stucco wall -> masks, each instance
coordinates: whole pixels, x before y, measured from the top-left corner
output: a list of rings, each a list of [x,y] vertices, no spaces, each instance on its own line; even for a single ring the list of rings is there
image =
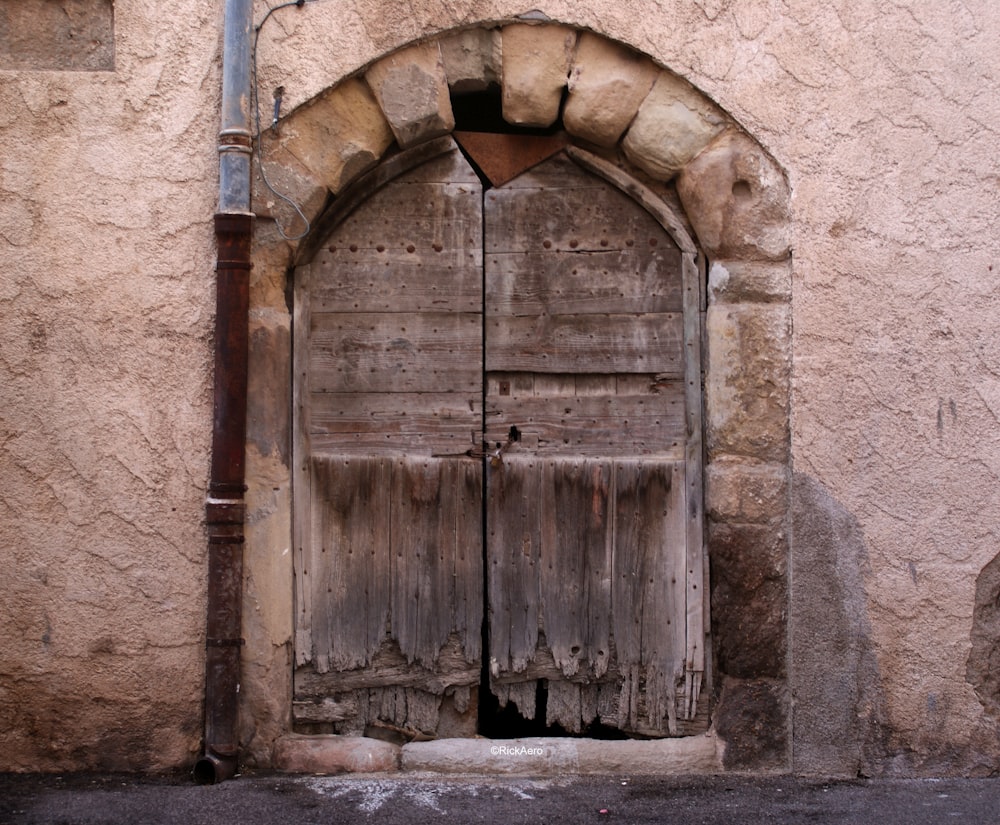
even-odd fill
[[[0,541],[4,560],[0,602],[0,764],[4,769],[167,768],[193,760],[200,738],[203,671],[205,541],[202,527],[211,422],[211,336],[214,307],[212,215],[215,207],[221,7],[197,2],[164,4],[118,0],[116,66],[113,72],[1,71],[0,86],[0,301],[4,332],[0,344]]]
[[[993,626],[975,610],[979,573],[997,554],[1000,376],[996,363],[997,145],[1000,14],[989,2],[890,4],[861,0],[673,0],[658,4],[599,0],[592,3],[552,2],[542,9],[548,17],[629,44],[693,83],[755,137],[787,171],[792,190],[793,300],[790,682],[795,704],[793,765],[804,772],[990,772],[1000,759],[995,701],[986,714],[977,693],[996,681],[967,662],[974,643],[987,644]],[[0,612],[0,769],[179,766],[191,762],[200,738],[205,544],[201,523],[208,468],[215,180],[221,5],[117,1],[115,72],[0,72],[0,292],[5,331],[1,344],[0,541],[8,560]],[[411,3],[402,15],[395,4],[320,0],[276,13],[261,36],[260,73],[263,101],[281,84],[286,112],[392,49],[455,27],[509,19],[527,10],[508,2]],[[270,573],[285,575],[283,527],[274,521],[275,543],[250,562],[248,646],[271,647],[276,667],[287,658],[286,619]],[[253,444],[250,471],[276,482],[251,489],[247,502],[258,515],[280,511],[287,489],[274,463],[282,447]],[[842,747],[829,748],[831,729],[822,702],[854,728]],[[265,280],[256,283],[259,296],[281,287]]]

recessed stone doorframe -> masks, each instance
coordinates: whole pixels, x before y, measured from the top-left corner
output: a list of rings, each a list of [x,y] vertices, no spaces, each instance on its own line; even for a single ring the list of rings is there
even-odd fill
[[[732,769],[781,770],[789,766],[790,720],[787,656],[790,455],[791,273],[788,181],[778,163],[722,110],[680,77],[627,47],[597,35],[554,24],[516,23],[451,32],[391,53],[352,78],[331,78],[329,89],[286,117],[262,139],[266,173],[273,187],[300,205],[306,218],[314,223],[333,199],[389,153],[449,134],[455,128],[451,96],[499,85],[507,123],[545,128],[560,121],[572,143],[613,163],[684,216],[707,264],[704,417],[707,534],[711,581],[711,640],[714,656],[713,730],[724,747],[722,763]],[[290,274],[310,240],[285,241],[276,226],[290,235],[302,230],[298,217],[256,175],[252,208],[257,216],[251,287],[244,621],[245,640],[240,713],[244,759],[259,766],[271,765],[275,743],[291,730],[293,640],[292,513],[290,396],[292,381]]]

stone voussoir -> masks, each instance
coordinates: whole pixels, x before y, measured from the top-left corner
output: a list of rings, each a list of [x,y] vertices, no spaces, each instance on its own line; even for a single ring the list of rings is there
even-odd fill
[[[455,125],[450,99],[448,83],[440,49],[436,41],[409,47],[380,60],[368,69],[365,78],[381,108],[399,145],[404,148],[451,132]]]
[[[577,36],[573,29],[556,25],[536,25],[519,23],[506,26],[502,31],[502,72],[503,80],[502,99],[503,117],[508,123],[534,127],[548,127],[559,118],[563,90],[566,86]]]
[[[658,180],[670,180],[690,161],[727,127],[728,121],[724,113],[707,98],[679,77],[666,70],[660,70],[651,89],[639,107],[638,111],[622,142],[622,147],[629,160]]]
[[[305,222],[314,220],[325,206],[328,193],[326,185],[287,149],[280,140],[266,133],[261,137],[259,146],[267,184],[261,174],[261,164],[253,163],[252,200],[252,209],[257,219],[271,218],[279,225],[286,236],[297,236],[307,229]],[[292,202],[302,211],[302,216],[297,214]]]
[[[332,735],[318,735],[310,736],[290,734],[277,740],[274,750],[273,767],[280,772],[324,774],[392,772],[399,769],[402,749],[398,745],[373,738]]]
[[[777,261],[786,259],[790,253],[789,212],[790,191],[785,175],[779,166],[754,140],[734,129],[729,129],[717,137],[711,144],[685,165],[678,178],[677,187],[680,198],[702,246],[712,259]]]
[[[394,140],[393,132],[368,86],[359,79],[348,79],[314,103],[297,111],[281,124],[284,146],[336,195],[352,180],[375,165]]]
[[[566,130],[571,134],[600,146],[614,146],[634,118],[642,101],[650,91],[659,71],[652,61],[620,45],[585,31],[580,35],[568,83],[569,95],[563,110],[563,120]]]
[[[462,93],[483,91],[493,84],[499,84],[502,76],[501,37],[499,30],[494,29],[476,28],[459,32],[440,41],[441,56],[449,88],[452,93]]]

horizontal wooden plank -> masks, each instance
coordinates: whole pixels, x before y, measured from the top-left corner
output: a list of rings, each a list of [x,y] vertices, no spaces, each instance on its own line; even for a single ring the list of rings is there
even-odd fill
[[[564,159],[555,159],[539,166],[503,187],[491,190],[485,196],[486,253],[552,250],[591,250],[635,248],[659,248],[679,251],[677,245],[654,217],[614,186]]]
[[[363,216],[354,216],[338,228],[317,255],[309,274],[313,311],[405,311],[413,309],[440,309],[479,310],[482,295],[481,204],[477,191],[444,197],[441,186],[408,188],[417,200],[387,201],[377,216],[362,222]]]
[[[390,435],[400,435],[459,430],[467,432],[481,427],[482,403],[480,393],[311,393],[309,397],[310,410],[309,429],[311,434],[346,434],[375,432]]]
[[[312,313],[308,362],[310,390],[314,392],[432,392],[436,391],[477,392],[482,384],[481,359],[482,345],[481,316],[470,313]]]
[[[489,254],[486,260],[486,309],[490,315],[527,315],[545,312],[551,315],[579,313],[620,313],[679,312],[683,311],[680,254],[675,250],[626,248],[592,251],[568,251],[558,250]]]
[[[316,252],[308,275],[313,311],[406,311],[414,309],[457,309],[478,311],[481,303],[482,229],[481,182],[458,150],[411,168],[344,217]]]
[[[537,438],[536,453],[576,451],[586,455],[683,455],[685,428],[683,385],[676,381],[662,396],[582,396],[550,398],[509,396],[488,396],[486,403],[487,441],[505,440],[513,425],[522,433]]]
[[[465,457],[469,451],[470,438],[468,433],[456,432],[438,432],[426,434],[415,434],[404,439],[376,434],[329,435],[321,434],[310,437],[311,453],[318,455],[339,455],[359,457],[377,456],[398,457],[446,457],[480,461]]]
[[[347,253],[363,250],[377,251],[381,247],[388,251],[403,250],[411,243],[420,251],[436,251],[438,244],[446,249],[460,249],[464,245],[478,245],[481,235],[481,199],[477,183],[473,185],[461,184],[393,184],[346,219],[332,232],[314,260],[321,264],[339,254],[345,260],[352,260]]]
[[[309,396],[310,411],[308,418],[311,449],[315,452],[380,455],[460,455],[481,442],[482,404],[480,394],[432,393],[314,393]]]
[[[514,395],[523,397],[536,396],[551,398],[569,396],[605,396],[610,395],[655,396],[676,391],[669,386],[673,383],[683,380],[683,374],[679,372],[672,376],[664,374],[623,373],[617,374],[595,373],[571,373],[491,372],[486,375],[486,392],[488,396],[505,395]]]
[[[352,694],[341,700],[330,697],[309,701],[293,701],[293,722],[298,723],[328,723],[341,722],[355,718],[360,710],[356,697]]]
[[[432,251],[424,254],[402,250],[369,253],[367,260],[360,260],[365,253],[345,253],[344,258],[353,254],[358,260],[343,260],[332,255],[325,265],[316,265],[312,273],[315,285],[311,298],[314,312],[379,312],[440,311],[480,312],[482,304],[482,256],[476,248],[470,249]]]
[[[488,371],[671,373],[683,369],[683,315],[665,313],[637,315],[593,315],[493,317],[486,324],[486,367]]]

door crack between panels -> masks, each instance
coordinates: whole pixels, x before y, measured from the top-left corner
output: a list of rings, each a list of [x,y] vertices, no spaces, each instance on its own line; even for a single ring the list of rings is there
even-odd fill
[[[483,607],[481,632],[482,636],[481,671],[479,693],[476,710],[477,714],[477,730],[483,735],[487,705],[491,706],[490,673],[491,648],[489,631],[490,591],[489,584],[490,576],[488,552],[488,461],[485,455],[481,459],[481,509],[482,603]],[[485,454],[486,450],[485,436],[486,430],[486,403],[488,388],[486,369],[486,340],[487,330],[486,311],[486,258],[487,252],[486,233],[487,229],[486,214],[486,201],[487,183],[484,178],[481,192],[481,228],[480,235],[481,269],[481,405],[478,438]]]

